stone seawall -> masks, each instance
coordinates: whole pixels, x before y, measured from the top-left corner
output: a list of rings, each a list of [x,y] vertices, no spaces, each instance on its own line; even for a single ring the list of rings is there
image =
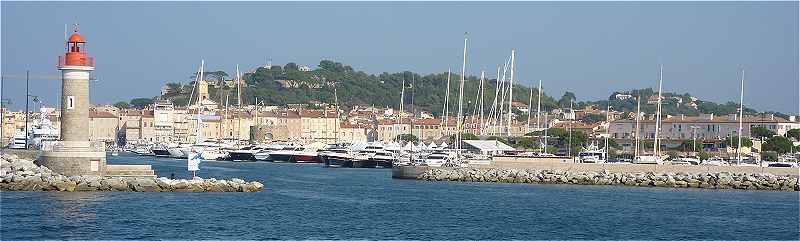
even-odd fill
[[[745,174],[724,172],[691,174],[687,173],[655,173],[651,172],[633,173],[613,173],[606,170],[598,172],[578,172],[558,170],[475,168],[429,168],[417,176],[417,180],[437,181],[486,182],[517,183],[548,184],[606,185],[644,186],[678,188],[740,189],[755,190],[794,191],[800,191],[800,187],[797,176],[754,173]]]
[[[79,191],[109,191],[132,192],[256,192],[262,190],[263,184],[254,181],[250,182],[235,178],[230,180],[204,179],[200,178],[189,180],[182,179],[178,180],[163,178],[119,177],[84,176],[65,176],[54,172],[43,166],[38,166],[32,161],[18,158],[12,154],[4,154],[0,163],[0,191],[64,191],[68,192]]]

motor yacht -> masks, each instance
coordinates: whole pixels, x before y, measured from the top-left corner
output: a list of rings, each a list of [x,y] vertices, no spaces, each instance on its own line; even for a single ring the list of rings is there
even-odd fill
[[[716,156],[714,156],[702,162],[701,165],[714,166],[727,166],[730,164],[723,159],[723,158]]]
[[[579,154],[579,161],[582,163],[602,163],[606,162],[607,158],[607,153],[595,145],[593,144],[592,144],[582,150]]]

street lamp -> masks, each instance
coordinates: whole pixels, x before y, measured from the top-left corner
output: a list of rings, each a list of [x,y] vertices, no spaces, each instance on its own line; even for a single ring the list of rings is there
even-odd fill
[[[696,130],[700,127],[693,125],[689,127],[692,129],[693,147],[693,152],[696,156],[697,155],[696,150]]]

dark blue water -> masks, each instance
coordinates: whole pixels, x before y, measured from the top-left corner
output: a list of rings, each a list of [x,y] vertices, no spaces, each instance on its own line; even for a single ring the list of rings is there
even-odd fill
[[[222,178],[243,177],[248,180],[259,180],[265,183],[265,190],[258,193],[98,193],[2,192],[0,239],[443,239],[798,239],[798,192],[717,191],[711,190],[588,186],[429,182],[391,179],[391,170],[361,169],[331,169],[312,164],[204,162],[200,176]],[[151,163],[160,176],[185,176],[185,161],[133,156],[110,157],[109,163]]]

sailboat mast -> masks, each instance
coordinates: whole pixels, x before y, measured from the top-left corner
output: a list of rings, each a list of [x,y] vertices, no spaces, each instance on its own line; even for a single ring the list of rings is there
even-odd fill
[[[636,96],[637,104],[637,111],[635,116],[636,124],[635,137],[634,135],[635,143],[634,147],[635,145],[634,157],[639,155],[639,144],[640,120],[640,112],[641,114],[640,105],[640,96],[637,92],[637,98]]]
[[[412,71],[412,81],[410,89],[411,89],[411,108],[410,127],[410,132],[413,137],[414,135],[413,131],[414,125],[413,119],[415,116],[414,100],[415,86],[415,76]],[[413,154],[413,147],[414,145],[412,140],[412,145],[411,149]]]
[[[403,106],[404,99],[405,81],[405,73],[404,71],[401,86],[401,95],[399,107],[398,118],[398,126],[399,128],[402,124],[402,120]],[[395,138],[398,138],[399,136],[400,135],[395,135]],[[394,127],[393,130],[395,129]],[[399,143],[399,138],[398,141]]]
[[[459,99],[458,104],[459,104],[458,108],[456,141],[455,146],[457,150],[458,155],[460,156],[461,148],[461,129],[462,125],[463,105],[463,95],[465,79],[467,51],[467,33],[465,33],[464,42],[463,57],[460,86],[459,89]]]
[[[541,84],[542,82],[540,79],[537,91],[538,92],[537,107],[537,122],[536,126],[538,130],[539,129],[541,128],[540,118],[541,112],[541,102],[542,88]]]
[[[443,116],[444,114],[443,123],[443,135],[448,135],[449,133],[447,128],[448,126],[449,106],[450,86],[451,74],[451,70],[452,69],[448,68],[446,83],[445,98],[443,109]]]
[[[526,133],[528,133],[530,132],[531,116],[532,98],[533,93],[533,89],[534,88],[530,87],[530,91],[528,107],[527,110],[528,108],[527,114],[528,114],[527,118],[526,129]]]
[[[610,101],[607,106],[606,117],[606,122],[608,122],[608,126],[606,127],[605,144],[606,160],[608,160],[609,150],[609,139],[611,123],[610,116]]]
[[[237,135],[236,139],[237,139],[236,143],[240,142],[241,136],[240,138],[241,126],[241,118],[239,114],[242,109],[241,104],[242,103],[241,98],[241,75],[240,73],[238,63],[236,66],[237,90],[237,103],[238,107],[236,112],[237,124]]]
[[[547,118],[547,113],[545,113],[544,118],[545,126],[544,130],[544,134],[543,153],[547,153],[547,148],[546,150],[547,145],[548,131],[549,128]]]
[[[742,69],[741,72],[741,85],[740,98],[739,119],[739,123],[737,135],[738,136],[737,157],[737,165],[741,164],[742,159],[741,154],[742,138],[743,120],[743,104],[744,82],[744,69]]]
[[[511,136],[512,111],[513,93],[514,74],[515,72],[515,50],[512,49],[511,56],[511,71],[510,75],[509,92],[509,104],[507,122],[507,136]]]
[[[660,156],[659,150],[660,145],[658,137],[659,133],[661,118],[661,104],[662,94],[663,72],[663,65],[660,65],[660,69],[659,76],[660,74],[659,83],[659,87],[657,105],[656,121],[655,128],[654,140],[653,153],[654,156]]]
[[[485,85],[485,71],[481,70],[480,89],[480,101],[479,99],[480,107],[480,123],[479,128],[480,126],[479,135],[483,135],[484,130],[483,126],[484,122],[484,105]]]
[[[490,133],[494,134],[494,125],[496,122],[497,102],[500,89],[500,66],[498,66],[497,69],[496,79],[495,86],[495,92],[491,109],[490,108],[489,119],[486,127],[492,131]],[[491,128],[488,127],[491,125]]]
[[[336,82],[334,82],[334,102],[336,114],[335,127],[335,142],[333,143],[339,143],[338,140],[338,134],[340,126],[339,122],[340,120],[340,112],[338,102],[338,96],[337,91]]]

